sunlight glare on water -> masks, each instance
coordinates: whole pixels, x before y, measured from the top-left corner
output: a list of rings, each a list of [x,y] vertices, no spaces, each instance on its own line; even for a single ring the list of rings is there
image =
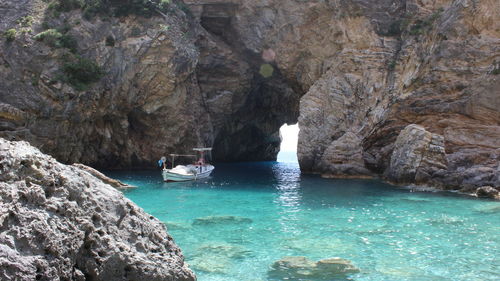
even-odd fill
[[[114,172],[109,175],[139,187],[125,193],[127,197],[166,224],[169,232],[181,248],[191,268],[196,272],[199,281],[235,281],[280,280],[270,278],[267,272],[273,263],[285,256],[304,256],[314,261],[332,257],[339,257],[350,260],[361,272],[334,280],[383,281],[426,280],[473,281],[500,280],[500,260],[499,256],[500,230],[500,202],[474,199],[450,193],[421,193],[371,180],[331,180],[301,175],[297,163],[261,162],[255,163],[217,164],[213,177],[202,182],[176,183],[162,183],[159,171],[135,172]]]

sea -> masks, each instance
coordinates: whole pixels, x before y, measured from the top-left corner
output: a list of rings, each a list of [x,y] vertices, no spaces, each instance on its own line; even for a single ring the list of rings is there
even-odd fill
[[[279,162],[232,163],[217,164],[213,175],[208,179],[182,183],[163,183],[159,171],[129,171],[109,172],[108,175],[138,187],[123,193],[131,200],[162,221],[181,249],[189,266],[196,274],[199,281],[228,281],[317,280],[313,278],[287,276],[283,278],[270,274],[275,263],[285,257],[296,256],[304,257],[313,262],[334,257],[338,257],[349,261],[359,269],[358,273],[331,276],[319,280],[402,281],[475,281],[500,280],[500,202],[473,198],[456,193],[432,191],[389,185],[379,180],[325,179],[318,176],[301,174],[296,159],[281,158]]]

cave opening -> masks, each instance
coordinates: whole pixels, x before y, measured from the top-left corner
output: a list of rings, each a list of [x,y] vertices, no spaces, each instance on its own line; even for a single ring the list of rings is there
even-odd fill
[[[298,120],[300,99],[304,92],[296,83],[293,75],[282,73],[278,63],[281,53],[272,46],[263,44],[257,49],[249,47],[247,41],[239,35],[242,27],[237,25],[238,6],[234,4],[211,4],[193,4],[191,7],[204,30],[200,33],[196,44],[200,51],[200,59],[197,66],[196,76],[201,94],[212,124],[211,138],[213,161],[218,162],[266,161],[276,161],[281,145],[280,127],[284,124],[296,124]],[[296,143],[294,151],[288,151],[296,159]]]
[[[298,163],[297,152],[298,139],[299,129],[300,131],[298,124],[291,124],[289,125],[285,123],[280,129],[280,135],[281,139],[280,150],[277,157],[277,162],[290,163]]]

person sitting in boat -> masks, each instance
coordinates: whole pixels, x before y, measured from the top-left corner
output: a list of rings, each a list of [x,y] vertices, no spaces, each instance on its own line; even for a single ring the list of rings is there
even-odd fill
[[[203,166],[205,163],[203,158],[201,158],[196,162],[196,166],[197,165]]]

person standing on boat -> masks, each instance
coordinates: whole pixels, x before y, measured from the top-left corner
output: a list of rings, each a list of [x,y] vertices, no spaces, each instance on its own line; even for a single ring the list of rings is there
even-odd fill
[[[163,156],[158,162],[158,166],[164,170],[168,169],[166,167],[167,164],[166,161],[166,157]]]

